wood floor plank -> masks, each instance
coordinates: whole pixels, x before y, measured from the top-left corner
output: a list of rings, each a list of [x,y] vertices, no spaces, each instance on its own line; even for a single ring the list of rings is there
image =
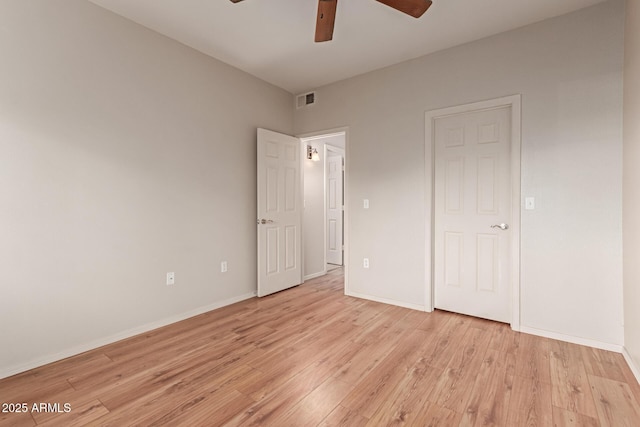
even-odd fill
[[[590,417],[597,417],[597,413],[584,365],[580,359],[582,355],[580,347],[574,344],[557,341],[550,341],[550,368],[552,388],[552,404],[563,409]]]
[[[107,408],[113,411],[118,409],[123,406],[141,399],[146,399],[148,395],[173,384],[174,380],[178,378],[182,378],[189,375],[196,370],[209,359],[208,355],[203,355],[199,353],[197,358],[192,355],[186,356],[184,364],[175,359],[168,363],[141,370],[134,374],[130,374],[121,380],[113,384],[109,387],[103,387],[100,393],[101,399]],[[120,393],[122,388],[126,388],[132,390],[137,390],[136,396],[132,396]],[[195,368],[192,364],[196,364]]]
[[[431,338],[432,345],[426,356],[429,364],[435,367],[445,369],[455,355],[459,350],[459,345],[467,331],[470,323],[470,318],[466,316],[462,316],[450,313],[446,313],[448,319],[436,333]]]
[[[631,369],[627,364],[625,358],[621,354],[613,355],[619,369],[623,374],[625,380],[620,382],[626,382],[631,389],[634,395],[637,402],[640,402],[640,384],[634,375]]]
[[[640,417],[640,405],[634,398],[633,394],[628,384],[596,376],[589,375],[589,381],[595,401],[599,420],[602,426],[623,427],[634,427],[639,425]]]
[[[229,426],[250,426],[277,425],[277,421],[285,415],[289,409],[293,407],[317,387],[325,381],[330,378],[330,371],[323,371],[311,368],[306,369],[274,389],[265,397],[234,417],[229,422]]]
[[[4,412],[0,414],[0,427],[32,427],[36,425],[36,423],[32,416],[30,412]],[[12,402],[2,401],[2,403],[10,403]]]
[[[252,403],[251,399],[244,395],[234,390],[217,390],[213,392],[187,401],[156,419],[149,423],[142,424],[150,427],[172,425],[179,425],[208,426],[223,425],[240,411],[243,410]]]
[[[345,383],[330,377],[282,416],[280,420],[275,420],[275,424],[282,427],[311,427],[316,426],[322,422],[336,407],[340,402],[354,387],[352,384]]]
[[[351,359],[347,361],[335,375],[341,381],[353,384],[360,382],[364,378],[396,347],[401,338],[401,335],[392,335],[386,339],[365,346],[361,346],[361,351],[355,354]]]
[[[199,395],[184,401],[175,402],[159,411],[149,412],[141,414],[131,413],[135,417],[127,417],[128,413],[117,413],[113,416],[109,414],[86,425],[105,427],[118,427],[128,425],[136,425],[149,427],[154,426],[179,425],[222,425],[229,419],[252,403],[251,399],[234,390],[217,389],[213,391],[201,390]]]
[[[415,420],[411,421],[408,425],[414,427],[423,427],[427,426],[438,427],[459,426],[462,415],[447,408],[442,407],[432,402],[427,402],[418,412]]]
[[[386,336],[391,334],[395,324],[407,315],[407,311],[402,309],[401,307],[394,307],[390,306],[379,312],[379,313],[362,327],[353,339],[354,342],[365,346],[379,341],[385,339]]]
[[[117,346],[112,345],[104,347],[101,351],[114,361],[124,361],[143,357],[178,348],[193,346],[194,340],[209,339],[216,340],[231,333],[233,328],[243,324],[233,316],[221,316],[214,311],[190,318],[187,322],[178,322],[169,327],[159,328],[118,342]],[[233,313],[243,305],[240,303],[229,307]]]
[[[378,315],[377,311],[368,310],[352,309],[352,306],[344,305],[343,309],[330,318],[328,321],[324,322],[322,326],[318,331],[331,331],[331,332],[345,337],[349,335],[355,337],[363,329],[360,325],[363,317],[370,319]]]
[[[268,351],[272,351],[282,347],[294,345],[297,341],[308,337],[312,331],[324,326],[326,319],[335,316],[343,310],[342,304],[326,304],[326,302],[307,306],[305,310],[296,310],[297,317],[288,317],[289,321],[281,323],[274,333],[256,342],[257,347]],[[300,304],[305,304],[301,301]]]
[[[506,426],[551,426],[553,422],[551,398],[551,387],[550,383],[530,378],[525,378],[516,376],[509,405],[509,409]]]
[[[580,346],[581,348],[582,358],[587,374],[594,375],[622,382],[626,382],[627,380],[619,363],[621,361],[624,363],[622,355],[608,351],[584,346]]]
[[[551,383],[550,362],[549,364],[550,350],[549,346],[551,340],[546,338],[533,336],[528,334],[520,334],[519,346],[518,349],[516,367],[516,374],[520,377],[531,379],[535,382],[542,382]]]
[[[195,339],[186,346],[181,339],[174,348],[170,346],[171,340],[166,344],[167,348],[150,353],[146,348],[140,355],[133,357],[128,357],[115,362],[111,365],[107,365],[94,370],[88,370],[78,375],[73,375],[68,378],[69,383],[77,390],[85,390],[101,388],[106,389],[118,384],[125,378],[144,375],[147,371],[155,369],[167,362],[174,363],[189,354],[193,354],[203,347],[210,345],[214,352],[220,354],[225,352],[225,346],[231,343],[235,337],[234,332],[227,332],[213,338],[207,336]]]
[[[379,406],[367,424],[372,427],[384,425],[387,426],[400,426],[410,424],[417,420],[420,409],[426,405],[434,389],[440,375],[441,371],[428,365],[425,359],[421,357],[384,402]]]
[[[579,414],[560,408],[554,406],[552,415],[553,419],[554,427],[600,427],[600,424],[597,419],[580,414]]]
[[[326,377],[334,375],[346,361],[359,351],[360,346],[354,346],[351,342],[332,339],[331,342],[321,342],[316,346],[305,348],[291,358],[284,357],[281,353],[272,364],[259,365],[257,369],[262,372],[262,378],[236,383],[236,389],[250,396],[257,401],[262,400],[280,387],[290,379],[308,370],[312,371],[323,380]]]
[[[78,406],[72,406],[72,411],[68,414],[54,414],[54,416],[48,417],[47,421],[38,421],[38,426],[42,426],[53,427],[63,425],[66,427],[76,427],[85,426],[101,417],[109,412],[99,400],[93,400]]]
[[[69,358],[0,381],[0,402],[71,404],[71,413],[38,411],[18,414],[0,413],[0,426],[59,426],[87,425],[106,427],[168,425],[247,426],[451,426],[640,426],[640,386],[621,355],[511,331],[508,325],[442,311],[427,313],[345,296],[342,269],[266,298],[253,298]]]
[[[445,326],[452,318],[451,313],[446,312],[441,310],[434,310],[433,312],[427,313],[423,316],[423,320],[417,328],[434,334],[442,330]]]
[[[489,344],[489,348],[497,350],[501,352],[509,353],[517,356],[520,345],[520,338],[522,334],[511,329],[510,325],[494,322],[491,326],[491,339]]]
[[[60,407],[68,403],[75,418],[79,412],[83,412],[81,418],[85,417],[90,418],[90,414],[101,413],[104,405],[99,401],[97,393],[93,391],[87,392],[82,392],[71,389],[62,392],[53,394],[43,399],[42,403],[57,403]],[[31,414],[38,425],[44,424],[54,419],[67,419],[67,414],[63,413],[44,411],[33,411]]]
[[[101,426],[145,425],[163,417],[173,410],[174,416],[182,410],[188,402],[194,402],[206,395],[225,395],[229,392],[238,398],[233,400],[234,404],[248,403],[241,408],[243,408],[254,401],[239,398],[233,386],[238,381],[256,374],[255,370],[245,365],[241,365],[231,369],[226,370],[222,373],[214,374],[203,373],[182,378],[176,383],[166,384],[161,388],[145,395],[136,394],[129,403],[121,406],[98,421]]]
[[[475,382],[461,420],[461,426],[501,426],[506,424],[515,368],[515,356],[494,349],[488,348],[485,354]]]
[[[367,418],[371,418],[378,408],[388,397],[392,393],[398,382],[410,372],[420,357],[420,352],[428,339],[428,335],[425,331],[415,330],[403,337],[395,349],[389,353],[381,363],[373,369],[341,403],[344,406],[356,411]]]
[[[0,380],[0,403],[26,403],[31,406],[33,403],[46,402],[59,394],[74,390],[67,381],[59,379],[41,382],[37,381],[30,377],[25,377],[25,384],[14,384],[10,387],[5,387]]]
[[[122,382],[118,386],[107,389],[100,393],[100,398],[107,408],[114,410],[124,405],[139,404],[160,392],[177,386],[182,387],[187,385],[210,386],[216,385],[226,378],[228,374],[236,375],[235,367],[243,368],[242,373],[247,372],[252,368],[245,368],[241,361],[243,355],[249,354],[253,349],[251,345],[246,345],[242,349],[226,354],[213,356],[206,351],[181,359],[177,359],[154,370],[145,371]],[[121,393],[122,386],[132,390],[136,390],[136,396],[132,396]]]
[[[90,371],[97,369],[101,369],[112,364],[114,361],[103,353],[94,351],[91,351],[72,358],[68,358],[58,362],[51,364],[45,369],[41,368],[37,368],[32,371],[34,381],[40,383],[55,381],[65,381],[70,375],[79,374],[83,372]]]
[[[439,406],[461,413],[465,410],[469,398],[473,389],[471,385],[475,383],[490,340],[490,335],[484,331],[470,326],[463,337],[456,343],[457,349],[436,385],[432,399]]]
[[[333,295],[322,292],[315,292],[305,296],[306,298],[295,302],[294,308],[285,313],[281,312],[268,321],[261,323],[268,327],[277,328],[283,324],[292,323],[303,324],[308,326],[323,321],[328,317],[339,312],[343,309],[340,304],[331,304],[328,300],[334,299]]]
[[[339,405],[317,426],[322,427],[362,427],[366,426],[369,420],[356,412],[343,406]]]

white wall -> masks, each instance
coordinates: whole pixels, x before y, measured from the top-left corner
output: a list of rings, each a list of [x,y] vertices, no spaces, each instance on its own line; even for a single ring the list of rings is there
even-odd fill
[[[523,211],[521,242],[521,325],[529,330],[547,334],[556,334],[616,346],[623,345],[622,308],[621,219],[622,79],[624,2],[612,0],[587,9],[379,70],[317,89],[319,102],[312,109],[295,111],[295,131],[301,133],[349,125],[349,149],[348,178],[350,221],[349,292],[412,307],[423,303],[427,286],[425,270],[425,218],[431,211],[430,197],[425,198],[424,177],[432,168],[424,163],[424,111],[522,93],[522,196],[536,196],[536,211]],[[370,270],[361,269],[363,257],[370,258]],[[370,210],[362,210],[363,198],[370,199]]]
[[[2,278],[0,282],[0,377],[172,320],[252,295],[256,288],[255,229],[256,195],[255,148],[256,126],[292,134],[292,95],[82,0],[67,0],[63,2],[5,0],[0,2],[0,206]],[[176,285],[165,287],[165,273],[176,272]],[[219,274],[221,260],[228,261],[229,273]]]
[[[637,30],[640,26],[640,4],[636,1],[628,1],[626,7],[625,42],[624,91],[624,163],[623,194],[624,198],[623,221],[624,243],[624,290],[625,340],[626,356],[635,370],[636,376],[640,382],[640,227],[640,122],[640,61],[640,34]]]
[[[326,271],[324,251],[325,251],[325,198],[324,145],[330,145],[345,149],[345,135],[341,134],[328,136],[323,138],[315,138],[304,143],[317,149],[321,160],[316,162],[308,160],[304,161],[304,194],[305,206],[303,219],[304,261],[304,274],[306,278],[319,276]]]

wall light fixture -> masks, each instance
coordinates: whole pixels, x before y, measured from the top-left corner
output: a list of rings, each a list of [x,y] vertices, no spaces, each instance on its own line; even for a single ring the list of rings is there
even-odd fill
[[[307,159],[314,161],[319,161],[320,159],[319,154],[316,148],[313,147],[309,145],[307,147]]]

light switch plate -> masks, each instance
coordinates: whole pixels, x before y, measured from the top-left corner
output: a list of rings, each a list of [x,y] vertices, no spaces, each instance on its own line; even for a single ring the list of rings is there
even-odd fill
[[[533,197],[526,197],[525,200],[525,209],[528,210],[534,210],[535,208],[535,198]]]
[[[369,199],[364,199],[363,202],[363,208],[365,209],[369,209]]]

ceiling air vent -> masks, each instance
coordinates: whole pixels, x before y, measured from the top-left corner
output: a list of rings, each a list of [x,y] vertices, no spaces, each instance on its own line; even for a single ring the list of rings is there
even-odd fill
[[[315,92],[309,92],[309,93],[298,95],[296,99],[296,105],[297,109],[313,105],[314,104],[316,99]]]

